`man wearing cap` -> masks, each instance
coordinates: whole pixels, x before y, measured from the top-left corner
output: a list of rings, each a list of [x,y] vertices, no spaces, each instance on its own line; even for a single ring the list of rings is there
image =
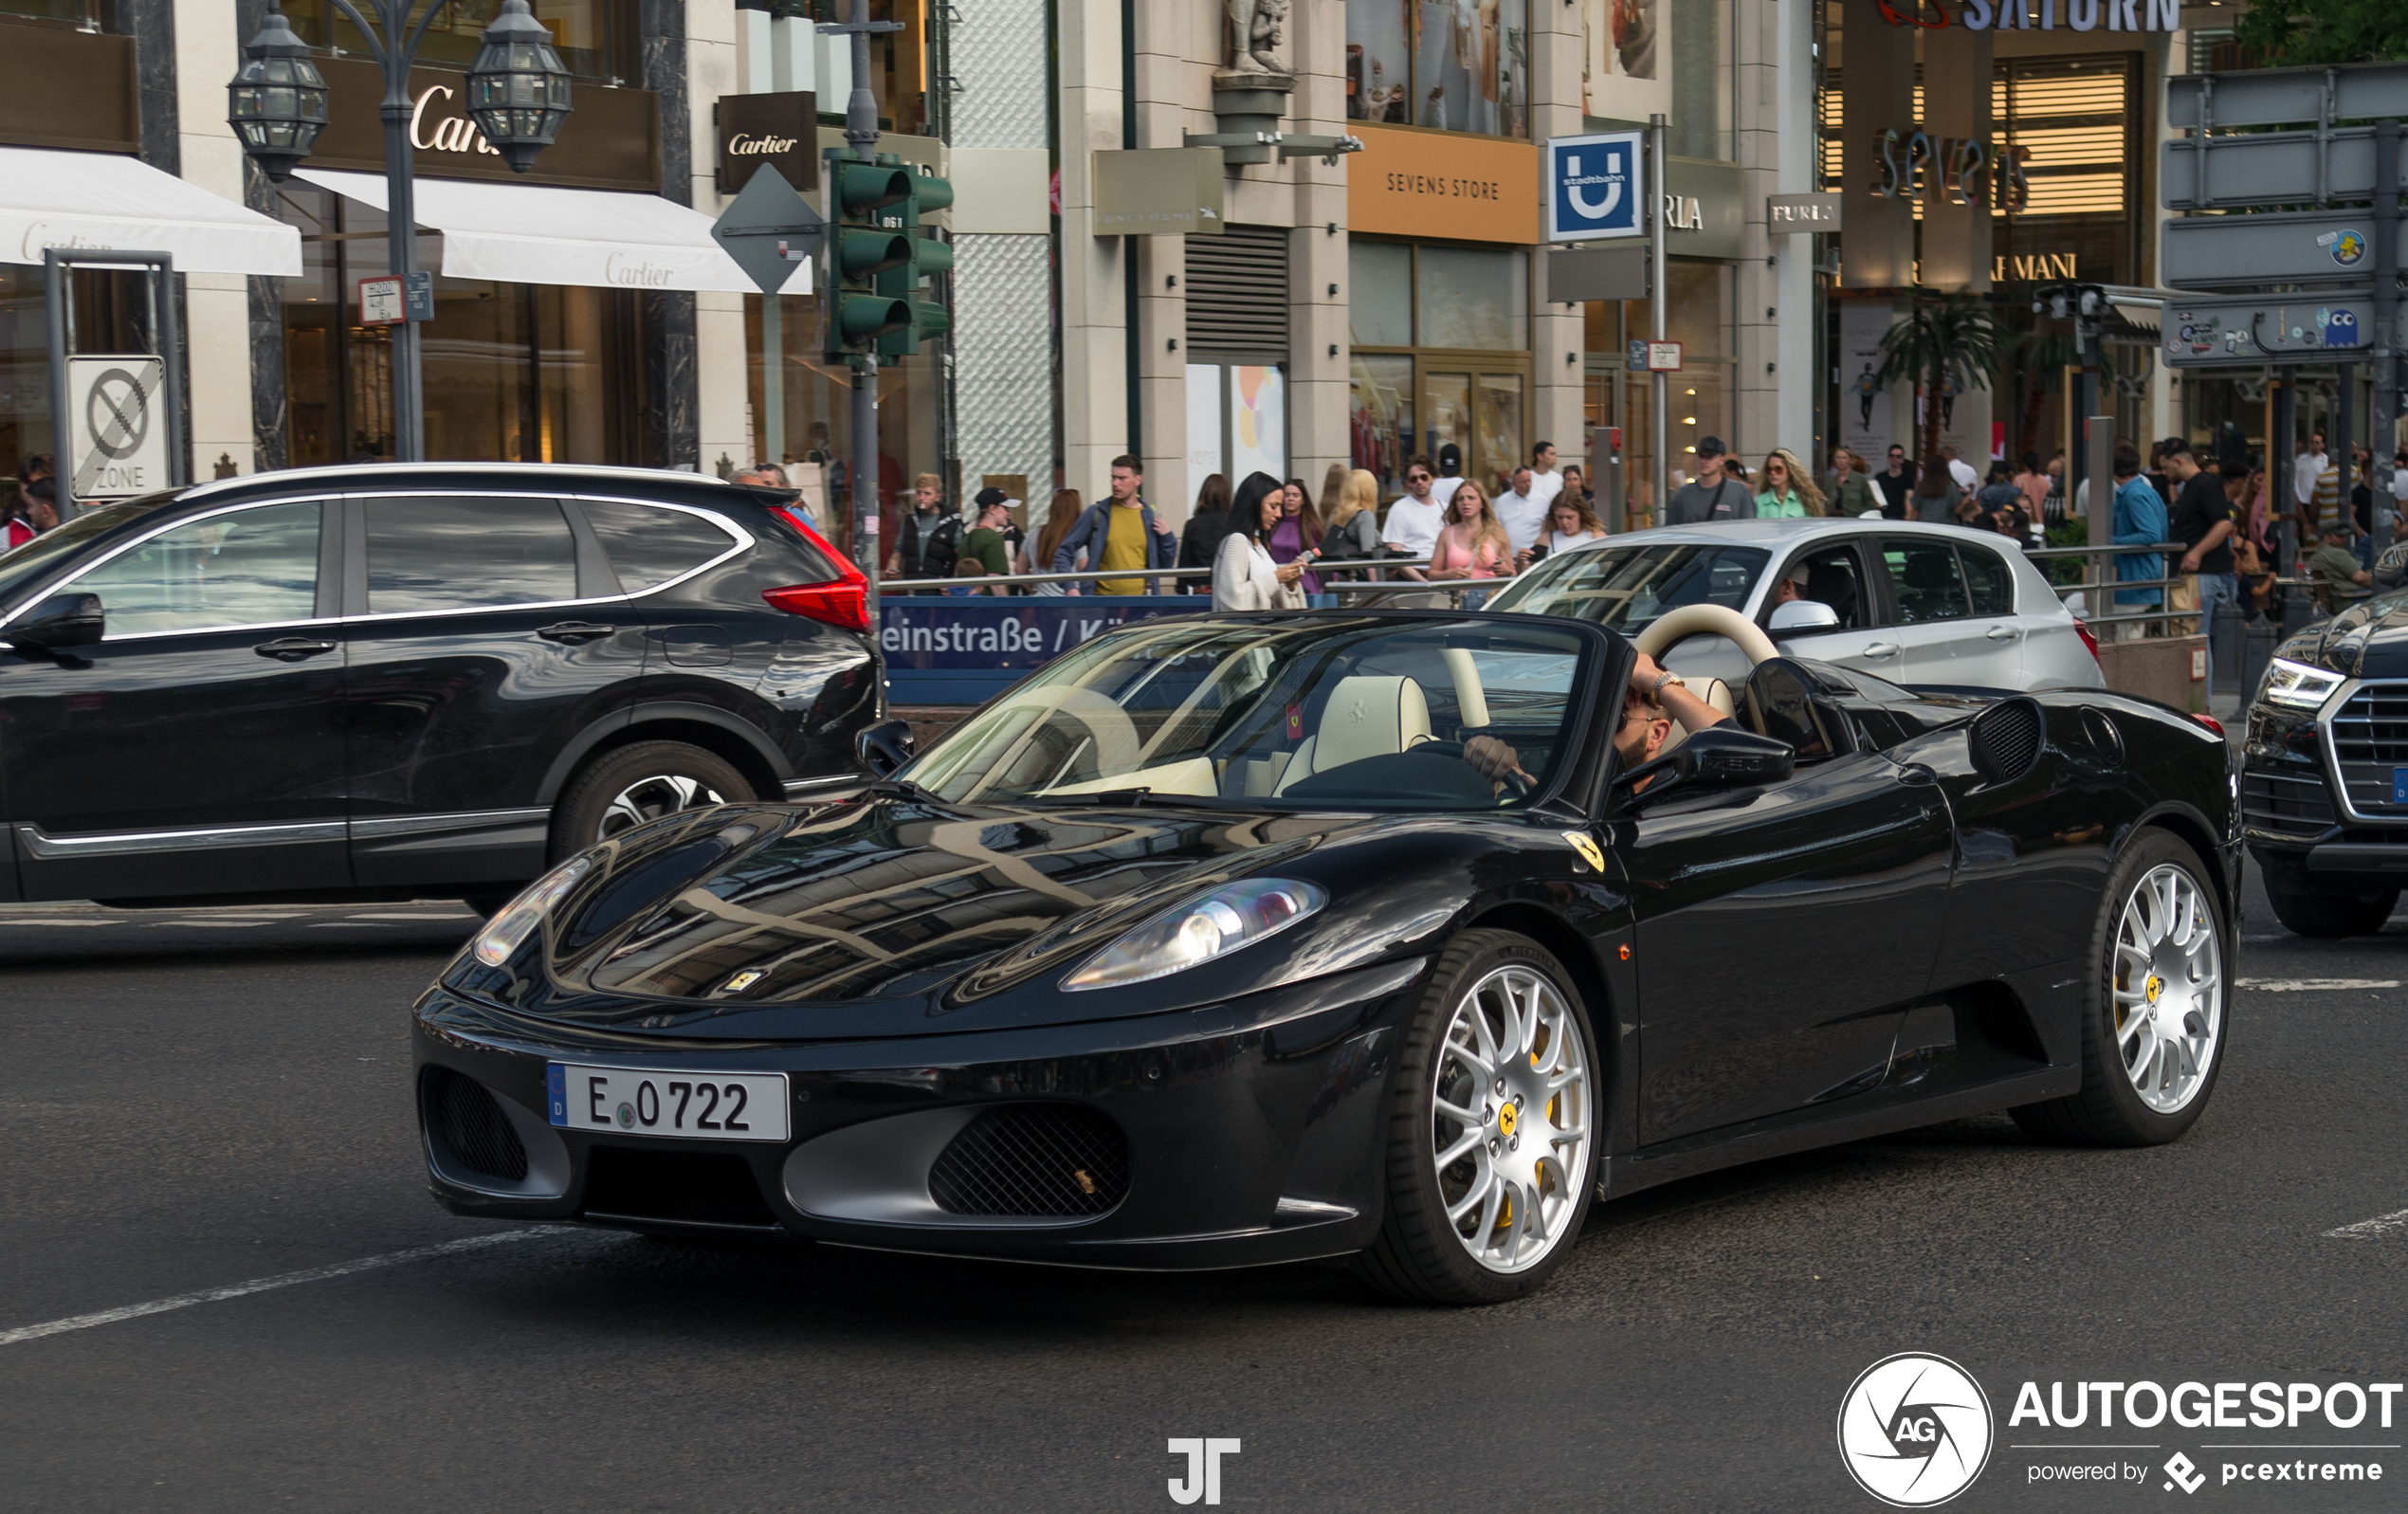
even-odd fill
[[[1432,482],[1429,499],[1443,512],[1448,508],[1456,488],[1464,481],[1461,447],[1450,441],[1440,447],[1437,458],[1437,475]]]
[[[1700,476],[1672,494],[1662,523],[1669,525],[1688,525],[1722,520],[1753,519],[1756,513],[1753,495],[1745,484],[1731,481],[1718,464],[1726,451],[1721,438],[1706,435],[1696,446]]]

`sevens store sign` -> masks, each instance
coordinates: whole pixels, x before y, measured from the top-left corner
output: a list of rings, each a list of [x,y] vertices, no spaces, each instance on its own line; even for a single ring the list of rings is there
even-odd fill
[[[74,462],[68,491],[77,502],[128,498],[165,488],[171,481],[163,360],[152,355],[72,356],[67,362],[67,452]]]

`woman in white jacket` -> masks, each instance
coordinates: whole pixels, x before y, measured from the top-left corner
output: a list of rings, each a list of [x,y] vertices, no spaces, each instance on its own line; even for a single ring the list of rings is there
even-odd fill
[[[1255,472],[1243,481],[1231,508],[1229,529],[1214,556],[1213,601],[1215,611],[1248,611],[1305,608],[1305,599],[1299,582],[1307,563],[1302,560],[1281,565],[1270,556],[1267,539],[1282,520],[1284,485],[1265,473]]]

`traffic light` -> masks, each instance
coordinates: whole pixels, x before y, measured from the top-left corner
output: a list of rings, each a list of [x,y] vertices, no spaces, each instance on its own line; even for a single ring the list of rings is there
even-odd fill
[[[908,193],[900,205],[900,228],[908,244],[907,254],[877,275],[878,293],[906,306],[908,319],[877,338],[877,351],[890,358],[918,353],[921,339],[940,337],[950,329],[950,310],[941,301],[921,298],[928,277],[951,272],[955,255],[949,244],[935,239],[921,224],[922,215],[951,207],[955,196],[950,182],[935,175],[908,172]]]
[[[910,265],[914,258],[913,239],[899,229],[900,218],[891,208],[909,203],[914,175],[895,163],[858,163],[831,151],[825,180],[830,210],[827,242],[829,252],[823,351],[830,363],[872,356],[882,350],[882,338],[911,326],[911,305],[884,293],[884,282],[890,271]]]

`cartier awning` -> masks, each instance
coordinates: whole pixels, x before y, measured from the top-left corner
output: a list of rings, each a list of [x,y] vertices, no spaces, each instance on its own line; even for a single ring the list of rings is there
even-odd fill
[[[177,271],[296,277],[303,271],[300,237],[296,229],[125,155],[0,145],[0,262],[40,264],[46,247],[167,252]]]
[[[652,194],[422,176],[414,182],[416,221],[445,237],[439,271],[449,277],[534,284],[757,293],[757,287],[711,238],[709,216]],[[386,183],[381,175],[304,168],[294,175],[380,211],[386,208]],[[782,293],[811,293],[811,262],[798,261]]]

